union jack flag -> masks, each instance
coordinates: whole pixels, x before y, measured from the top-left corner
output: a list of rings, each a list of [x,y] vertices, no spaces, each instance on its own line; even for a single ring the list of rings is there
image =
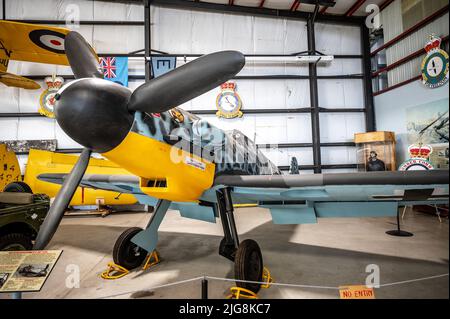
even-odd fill
[[[116,78],[116,58],[114,57],[102,57],[104,58],[100,58],[100,64],[103,69],[104,73],[104,77],[109,79]]]

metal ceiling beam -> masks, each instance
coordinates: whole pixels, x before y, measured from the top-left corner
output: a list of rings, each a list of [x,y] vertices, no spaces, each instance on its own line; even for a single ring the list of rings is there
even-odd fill
[[[150,82],[152,75],[150,55],[151,57],[151,11],[150,0],[145,0],[143,1],[144,7],[144,17],[145,23],[144,30],[145,40],[144,38],[145,47],[144,51],[145,61],[145,82]]]
[[[329,7],[326,6],[322,7],[323,8],[319,11],[320,13],[321,14],[325,14],[325,13]]]
[[[311,13],[298,11],[293,12],[286,10],[271,9],[263,7],[250,7],[234,5],[222,4],[203,2],[198,2],[183,0],[152,0],[152,5],[163,7],[168,7],[192,10],[198,10],[216,12],[223,12],[227,13],[260,16],[264,16],[278,18],[287,18],[308,20],[311,16]],[[325,21],[353,25],[361,25],[364,21],[364,19],[360,17],[350,17],[330,15],[319,15],[317,17],[317,21]],[[319,0],[318,4],[324,6],[335,6],[335,0]],[[303,0],[302,3],[307,4],[317,4],[317,0]]]
[[[384,1],[379,7],[380,7],[380,12],[382,11],[393,2],[395,1],[393,0],[388,0]]]
[[[353,14],[367,1],[365,0],[358,0],[357,2],[353,4],[350,8],[345,14],[345,16],[349,17],[353,16]]]
[[[449,5],[447,5],[420,21],[394,38],[387,42],[383,45],[373,51],[371,54],[372,57],[376,55],[379,52],[390,47],[395,44],[409,36],[411,34],[415,32],[445,14],[449,11]]]
[[[300,5],[301,0],[300,2],[300,0],[295,0],[292,4],[290,8],[290,11],[297,11]]]

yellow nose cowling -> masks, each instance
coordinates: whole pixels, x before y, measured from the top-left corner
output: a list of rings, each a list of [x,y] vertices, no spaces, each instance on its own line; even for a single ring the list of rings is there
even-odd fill
[[[117,147],[112,150],[102,154],[108,159],[116,163],[130,172],[140,177],[140,187],[143,193],[156,198],[180,202],[193,202],[198,201],[203,192],[212,186],[214,178],[215,164],[200,157],[160,141],[132,132],[130,132],[122,142]]]

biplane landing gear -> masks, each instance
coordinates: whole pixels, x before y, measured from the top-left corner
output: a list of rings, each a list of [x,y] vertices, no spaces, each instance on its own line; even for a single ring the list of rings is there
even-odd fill
[[[224,238],[220,241],[219,254],[234,262],[235,279],[237,280],[262,282],[263,278],[263,263],[262,254],[258,244],[254,240],[248,239],[240,243],[237,232],[234,217],[234,212],[231,194],[231,191],[228,187],[217,191],[218,209],[224,232]],[[237,282],[237,286],[243,288],[250,290],[256,293],[260,290],[261,284],[241,282]]]
[[[123,267],[129,270],[139,267],[143,262],[147,255],[147,252],[143,249],[131,242],[131,239],[138,233],[142,231],[142,229],[137,227],[133,227],[126,230],[120,235],[116,242],[114,246],[113,253],[113,257],[114,263]]]

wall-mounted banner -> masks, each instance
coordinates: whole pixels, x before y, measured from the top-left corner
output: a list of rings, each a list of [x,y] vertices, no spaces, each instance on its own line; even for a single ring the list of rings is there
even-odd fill
[[[236,91],[236,83],[232,82],[227,82],[221,85],[221,93],[217,97],[216,102],[216,106],[218,110],[216,113],[217,116],[227,118],[229,119],[244,116],[241,110],[242,106],[242,101],[240,97]]]
[[[57,92],[61,87],[64,82],[64,78],[54,75],[53,76],[45,78],[45,82],[48,88],[42,92],[39,100],[40,106],[38,110],[40,114],[50,118],[55,118],[54,112],[55,100],[55,96]]]
[[[430,156],[434,149],[429,145],[423,145],[420,143],[418,144],[414,144],[409,146],[408,150],[410,155],[410,159],[401,164],[398,171],[419,170],[432,170],[435,168],[429,160]]]
[[[425,47],[427,54],[423,60],[421,66],[422,80],[423,84],[431,88],[435,88],[440,87],[447,83],[449,79],[449,58],[448,53],[441,49],[440,48],[442,40],[434,35],[430,35],[430,40]]]
[[[176,57],[168,57],[163,56],[159,57],[153,57],[151,58],[152,68],[152,73],[154,78],[158,77],[176,68]]]
[[[104,78],[111,81],[122,85],[126,87],[128,86],[128,57],[101,57],[100,60],[100,64],[103,69],[104,73]]]

